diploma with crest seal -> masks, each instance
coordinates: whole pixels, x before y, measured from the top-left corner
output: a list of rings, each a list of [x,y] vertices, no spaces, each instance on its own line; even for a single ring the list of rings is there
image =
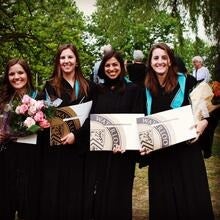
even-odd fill
[[[188,106],[181,107],[161,112],[150,115],[145,117],[137,118],[137,125],[140,143],[142,147],[147,147],[148,152],[156,150],[174,145],[178,143],[193,139],[197,137],[195,126],[194,118],[192,108],[189,104]]]
[[[112,150],[114,146],[119,146],[123,149],[128,150],[140,150],[140,145],[138,137],[136,118],[144,116],[144,114],[90,114],[90,151],[108,151]]]
[[[66,135],[71,132],[73,132],[81,127],[85,121],[89,116],[92,104],[92,100],[88,102],[82,103],[75,105],[57,108],[55,115],[50,122],[51,123],[50,130],[50,144],[51,146],[56,145],[60,145],[61,143],[60,139]]]

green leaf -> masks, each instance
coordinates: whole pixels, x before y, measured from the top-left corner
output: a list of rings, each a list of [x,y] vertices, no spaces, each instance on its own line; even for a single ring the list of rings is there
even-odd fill
[[[40,126],[39,126],[35,124],[36,125],[33,125],[26,130],[29,131],[32,133],[36,133],[40,128]]]

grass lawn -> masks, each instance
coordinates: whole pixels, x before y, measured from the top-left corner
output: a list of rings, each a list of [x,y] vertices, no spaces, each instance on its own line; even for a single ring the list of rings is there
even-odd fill
[[[207,170],[208,177],[211,196],[213,207],[214,212],[215,216],[215,220],[220,220],[220,122],[219,125],[216,130],[213,144],[212,151],[213,152],[211,157],[207,159],[205,159],[205,162]],[[133,220],[147,220],[148,212],[148,193],[147,172],[147,167],[140,169],[137,166],[136,170],[136,174],[134,183],[133,198]]]

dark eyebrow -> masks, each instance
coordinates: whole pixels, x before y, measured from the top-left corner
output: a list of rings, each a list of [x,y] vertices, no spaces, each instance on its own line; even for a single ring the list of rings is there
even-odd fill
[[[156,55],[151,57],[155,58],[158,58],[160,56]]]
[[[17,71],[9,71],[8,74],[15,74],[16,72],[20,74],[21,73],[25,73],[25,71],[21,70]]]

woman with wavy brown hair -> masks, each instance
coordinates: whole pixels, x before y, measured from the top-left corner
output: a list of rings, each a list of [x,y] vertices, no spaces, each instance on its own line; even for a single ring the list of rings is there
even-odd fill
[[[205,164],[198,140],[193,143],[183,142],[148,153],[146,152],[147,157],[143,159],[141,166],[149,165],[148,173],[149,191],[149,219],[152,220],[164,219],[177,220],[209,219],[210,220],[214,219]],[[176,59],[172,50],[166,43],[157,43],[152,46],[149,53],[148,64],[148,71],[145,84],[147,101],[146,105],[148,115],[176,108],[190,104],[189,99],[189,94],[196,82],[184,74],[177,71]],[[198,122],[196,129],[198,136],[202,134],[207,125],[207,120],[205,119]]]
[[[3,85],[1,90],[0,103],[0,113],[3,115],[2,120],[2,126],[0,134],[0,149],[1,161],[0,169],[3,174],[0,181],[0,219],[9,220],[14,220],[16,211],[19,218],[32,220],[35,219],[38,205],[39,185],[40,163],[40,150],[39,146],[35,144],[19,143],[11,139],[11,131],[8,126],[9,120],[5,115],[9,109],[5,108],[9,105],[13,105],[13,100],[21,101],[24,94],[27,94],[33,98],[36,98],[37,93],[34,88],[32,81],[32,73],[26,60],[18,58],[15,58],[8,61],[3,79]]]
[[[43,152],[41,196],[41,205],[38,219],[57,220],[64,220],[81,219],[82,211],[83,178],[84,168],[84,153],[88,146],[89,135],[88,131],[84,136],[83,128],[75,129],[71,127],[71,129],[69,133],[61,137],[60,141],[60,145],[51,144],[49,131],[43,131],[42,134],[41,141],[43,148]],[[54,69],[50,78],[47,82],[43,90],[43,98],[47,100],[48,98],[52,101],[58,101],[58,107],[64,107],[86,102],[90,100],[90,86],[89,82],[82,74],[79,55],[76,46],[69,44],[59,45],[54,62]]]

